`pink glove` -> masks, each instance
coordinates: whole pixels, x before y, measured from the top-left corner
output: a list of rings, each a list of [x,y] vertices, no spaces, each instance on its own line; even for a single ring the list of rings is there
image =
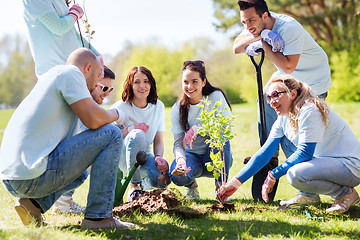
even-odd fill
[[[134,127],[134,129],[139,129],[145,132],[146,134],[149,128],[149,125],[148,125],[144,123],[138,123],[140,124],[136,124]]]
[[[276,182],[276,179],[272,176],[271,171],[269,171],[267,176],[265,180],[263,185],[262,186],[262,197],[263,199],[266,203],[269,202],[268,193],[272,192],[274,186]]]
[[[191,169],[186,166],[186,162],[184,158],[183,157],[179,157],[177,160],[177,163],[175,168],[172,172],[171,174],[175,176],[186,176],[186,172],[187,174]]]
[[[75,4],[71,6],[69,10],[69,15],[73,15],[73,16],[75,19],[75,21],[81,18],[82,18],[83,14],[84,16],[84,12],[83,9],[77,4]]]
[[[169,172],[169,166],[168,162],[159,155],[158,154],[155,158],[155,162],[159,171],[161,174],[165,174]]]
[[[243,184],[235,177],[225,184],[225,186],[221,186],[218,190],[216,194],[216,198],[219,202],[223,204],[225,200],[237,191],[237,189]]]
[[[193,145],[193,141],[195,140],[197,136],[197,132],[199,128],[199,126],[197,125],[195,125],[189,129],[185,135],[183,142],[184,149],[185,147],[186,149],[186,144],[188,144],[192,150]]]

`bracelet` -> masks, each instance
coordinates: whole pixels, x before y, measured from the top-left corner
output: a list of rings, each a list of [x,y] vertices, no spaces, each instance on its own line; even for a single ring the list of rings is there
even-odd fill
[[[77,21],[78,20],[78,16],[74,13],[73,12],[69,12],[69,16],[71,14],[75,16],[76,19],[74,20]]]
[[[117,120],[119,120],[120,116],[119,111],[116,109],[115,109],[117,113],[118,117]]]

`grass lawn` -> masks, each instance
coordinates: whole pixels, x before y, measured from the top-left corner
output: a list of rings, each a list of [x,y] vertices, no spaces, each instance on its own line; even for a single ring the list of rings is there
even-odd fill
[[[31,227],[27,228],[23,226],[13,207],[16,199],[6,192],[4,188],[0,186],[0,239],[151,239],[360,239],[360,225],[358,219],[360,215],[360,206],[352,206],[347,214],[326,214],[325,209],[331,205],[333,201],[330,197],[321,196],[322,204],[315,206],[309,206],[308,210],[315,216],[324,218],[321,220],[312,220],[307,218],[302,209],[277,210],[280,200],[290,198],[296,195],[297,191],[289,185],[284,176],[280,181],[274,204],[253,203],[251,195],[251,180],[247,182],[233,195],[232,200],[238,210],[231,213],[209,213],[202,217],[194,219],[185,219],[160,213],[145,216],[135,213],[130,217],[122,217],[126,221],[131,221],[139,225],[140,229],[130,230],[101,232],[81,231],[79,226],[82,216],[58,215],[52,215],[50,211],[45,214],[46,221],[49,222],[49,226],[40,228]],[[252,155],[259,147],[257,132],[257,112],[255,104],[233,105],[233,112],[236,116],[233,129],[236,136],[231,143],[234,159],[234,163],[230,173],[230,177],[234,176],[243,166],[243,158]],[[345,104],[329,104],[342,118],[346,120],[357,137],[360,138],[360,103],[347,103]],[[201,201],[189,204],[203,209],[214,203],[214,180],[207,178],[200,178],[198,182],[201,197]],[[170,108],[166,108],[165,157],[170,163],[173,159],[172,148],[173,138],[171,133]],[[75,191],[74,200],[82,206],[86,206],[86,199],[89,181],[88,181]],[[0,110],[0,129],[4,128],[13,111],[9,110]],[[181,192],[185,194],[185,188],[178,188]],[[284,156],[280,155],[280,160],[284,162]],[[3,134],[0,130],[0,142]],[[169,187],[176,187],[172,183]],[[360,186],[356,189],[360,192]]]

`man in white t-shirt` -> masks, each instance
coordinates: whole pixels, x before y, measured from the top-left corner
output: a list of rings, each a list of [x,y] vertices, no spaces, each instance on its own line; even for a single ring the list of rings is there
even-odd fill
[[[114,109],[105,110],[92,100],[90,93],[95,87],[102,75],[102,66],[99,59],[90,50],[82,48],[71,53],[67,61],[67,65],[56,66],[41,76],[29,95],[25,98],[15,111],[10,120],[5,130],[0,151],[0,177],[5,188],[14,196],[20,198],[15,205],[15,209],[24,225],[28,225],[34,221],[38,226],[43,224],[42,216],[62,194],[78,187],[86,179],[85,170],[92,164],[92,171],[85,217],[82,221],[81,228],[94,230],[103,229],[122,229],[132,227],[131,223],[122,222],[111,216],[113,204],[118,162],[123,141],[120,130],[110,123],[115,121],[123,123],[125,116]],[[91,130],[76,134],[78,118]]]
[[[234,41],[233,49],[235,54],[245,53],[249,56],[259,56],[256,50],[263,49],[266,55],[274,64],[278,70],[272,76],[272,78],[282,74],[289,74],[293,76],[297,79],[308,84],[316,93],[320,98],[326,98],[328,91],[332,85],[328,60],[326,53],[315,41],[307,31],[302,27],[300,23],[291,17],[283,14],[277,14],[269,11],[265,0],[248,0],[246,1],[238,1],[240,12],[241,21],[245,28]],[[269,135],[271,128],[277,117],[276,113],[266,101],[266,97],[264,97],[265,117],[267,135]],[[285,137],[281,140],[281,144],[284,154],[288,158],[297,148]],[[276,167],[278,162],[278,150],[270,162],[273,166],[269,167]],[[263,139],[261,130],[258,136]]]

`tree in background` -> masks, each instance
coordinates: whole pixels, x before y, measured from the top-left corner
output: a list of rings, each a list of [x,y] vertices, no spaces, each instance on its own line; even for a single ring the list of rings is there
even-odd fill
[[[34,64],[27,43],[24,39],[19,36],[11,37],[13,36],[5,36],[0,42],[1,61],[2,63],[0,66],[0,104],[3,104],[13,106],[17,106],[25,97],[29,93],[36,82],[36,79],[34,71]]]

